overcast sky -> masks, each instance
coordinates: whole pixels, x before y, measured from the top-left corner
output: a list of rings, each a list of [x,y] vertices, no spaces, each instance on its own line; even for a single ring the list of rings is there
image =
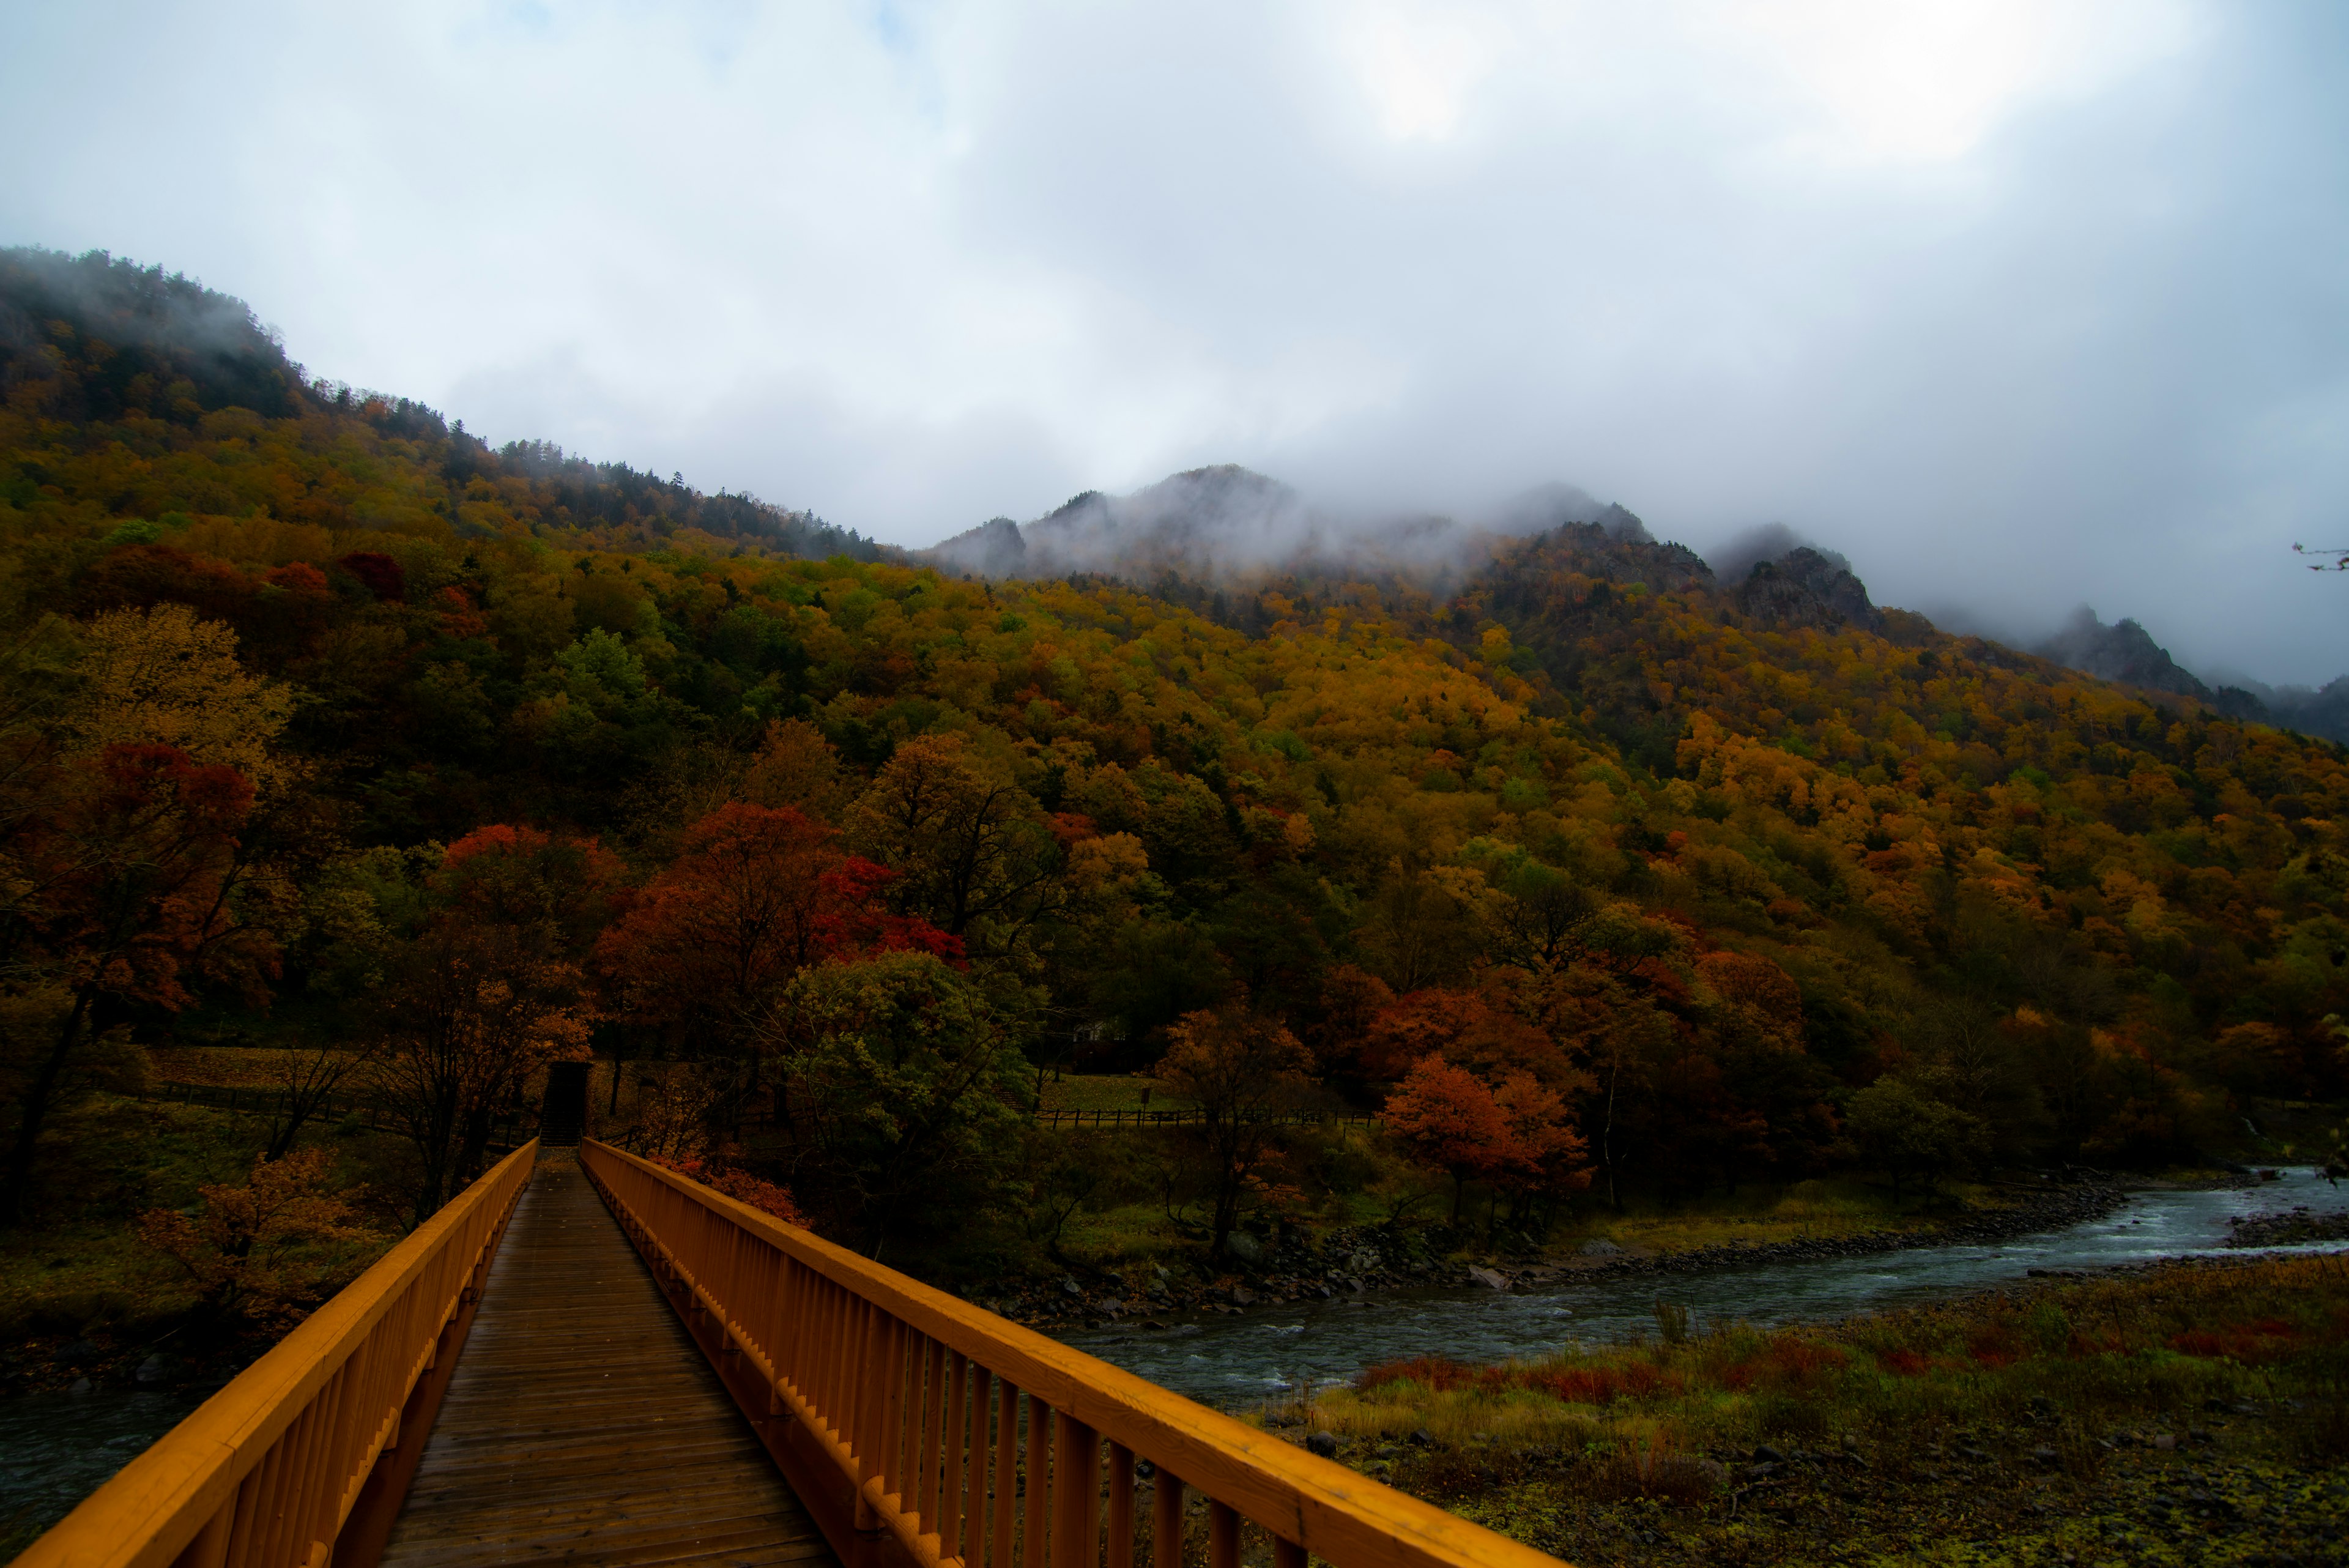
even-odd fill
[[[1074,4],[148,5],[0,5],[0,242],[114,250],[245,297],[314,373],[424,399],[495,441],[529,435],[817,512],[888,540],[924,545],[998,513],[1032,518],[1082,488],[1128,489],[1188,465],[1246,462],[1343,506],[1476,511],[1542,480],[1571,481],[1698,548],[1773,519],[1846,552],[1881,601],[2049,626],[2077,603],[2140,619],[2189,665],[2312,682],[2349,670],[2349,578],[2303,571],[2289,545],[2349,544],[2349,5],[2171,1],[1915,4]]]

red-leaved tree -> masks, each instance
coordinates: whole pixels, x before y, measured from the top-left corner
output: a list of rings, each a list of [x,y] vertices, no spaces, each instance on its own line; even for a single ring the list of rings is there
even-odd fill
[[[682,1054],[732,1054],[750,1038],[750,1024],[794,974],[814,963],[849,952],[912,948],[958,961],[959,942],[921,921],[889,915],[878,898],[893,873],[841,852],[832,828],[795,810],[730,802],[687,829],[678,857],[647,884],[597,946],[596,962],[622,999],[623,1013],[633,1024],[661,1034]]]
[[[1466,1181],[1495,1175],[1509,1164],[1514,1141],[1508,1117],[1488,1085],[1467,1071],[1431,1054],[1412,1068],[1384,1105],[1387,1131],[1402,1142],[1418,1162],[1451,1176],[1455,1186],[1452,1219],[1459,1220]]]
[[[237,972],[254,986],[274,971],[275,947],[265,933],[239,923],[231,900],[241,875],[236,841],[252,808],[254,787],[241,774],[226,766],[200,764],[176,746],[118,742],[89,757],[33,764],[17,774],[0,840],[0,958],[16,988],[57,999],[57,1016],[23,1083],[0,1203],[0,1224],[16,1222],[32,1170],[36,1142],[78,1055],[137,1005],[178,1011],[191,1003],[191,983],[210,968]]]
[[[597,945],[596,961],[627,1024],[660,1041],[667,1055],[714,1064],[720,1077],[709,1085],[706,1115],[715,1123],[731,1118],[761,1085],[760,1023],[794,975],[828,960],[886,950],[919,950],[959,966],[962,943],[923,920],[890,913],[881,896],[896,873],[842,851],[833,827],[797,810],[737,802],[724,805],[685,830],[678,856],[643,888]]]

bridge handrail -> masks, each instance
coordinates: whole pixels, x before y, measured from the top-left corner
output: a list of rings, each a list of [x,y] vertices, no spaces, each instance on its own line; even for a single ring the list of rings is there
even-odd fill
[[[891,1536],[919,1568],[1134,1568],[1137,1460],[1155,1468],[1150,1568],[1181,1568],[1185,1490],[1195,1488],[1208,1499],[1208,1568],[1237,1568],[1243,1518],[1272,1536],[1277,1568],[1303,1568],[1309,1556],[1354,1568],[1558,1568],[1557,1561],[902,1274],[607,1144],[583,1142],[580,1160],[656,1270],[670,1276],[685,1303],[709,1315],[709,1345],[764,1386],[769,1418],[797,1417],[854,1493],[859,1530]],[[1052,1427],[1050,1466],[1019,1474],[1022,1452],[1042,1457],[1044,1421]],[[1107,1520],[1101,1518],[1102,1440],[1108,1443]],[[1028,1447],[1020,1449],[1019,1398],[1028,1397]]]
[[[510,1154],[100,1488],[18,1557],[13,1568],[315,1568],[352,1555],[336,1545],[378,1460],[398,1445],[410,1397],[444,1351],[444,1331],[477,1301],[489,1257],[533,1170],[535,1141]]]

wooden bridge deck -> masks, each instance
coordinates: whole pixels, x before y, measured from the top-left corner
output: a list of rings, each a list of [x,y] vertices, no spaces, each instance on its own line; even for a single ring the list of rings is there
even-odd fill
[[[710,1563],[836,1568],[836,1558],[567,1150],[541,1162],[491,1268],[479,1311],[383,1560],[381,1568],[471,1568],[474,1564]]]

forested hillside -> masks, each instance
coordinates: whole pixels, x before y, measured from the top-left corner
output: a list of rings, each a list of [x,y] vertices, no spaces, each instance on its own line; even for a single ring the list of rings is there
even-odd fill
[[[1573,524],[1516,545],[1443,599],[1401,577],[1227,582],[952,579],[801,514],[527,445],[493,451],[419,405],[307,381],[235,303],[128,265],[15,252],[0,260],[0,601],[8,623],[0,847],[11,1210],[40,1210],[47,1119],[168,1041],[243,1041],[363,1052],[411,1106],[425,1209],[481,1162],[492,1116],[553,1056],[670,1061],[659,1140],[679,1158],[710,1158],[751,1106],[785,1134],[759,1170],[842,1234],[932,1231],[1015,1192],[1034,1061],[1149,1071],[1195,1103],[1378,1106],[1397,1149],[1531,1219],[1577,1193],[1674,1192],[1854,1166],[1900,1176],[2060,1160],[2163,1165],[2230,1147],[2253,1098],[2338,1099],[2349,997],[2349,764],[2340,748],[2116,687],[1873,605],[1849,573],[1792,556],[1729,589],[1679,547]],[[1311,1185],[1276,1148],[1213,1153],[1193,1194],[1218,1232]]]

